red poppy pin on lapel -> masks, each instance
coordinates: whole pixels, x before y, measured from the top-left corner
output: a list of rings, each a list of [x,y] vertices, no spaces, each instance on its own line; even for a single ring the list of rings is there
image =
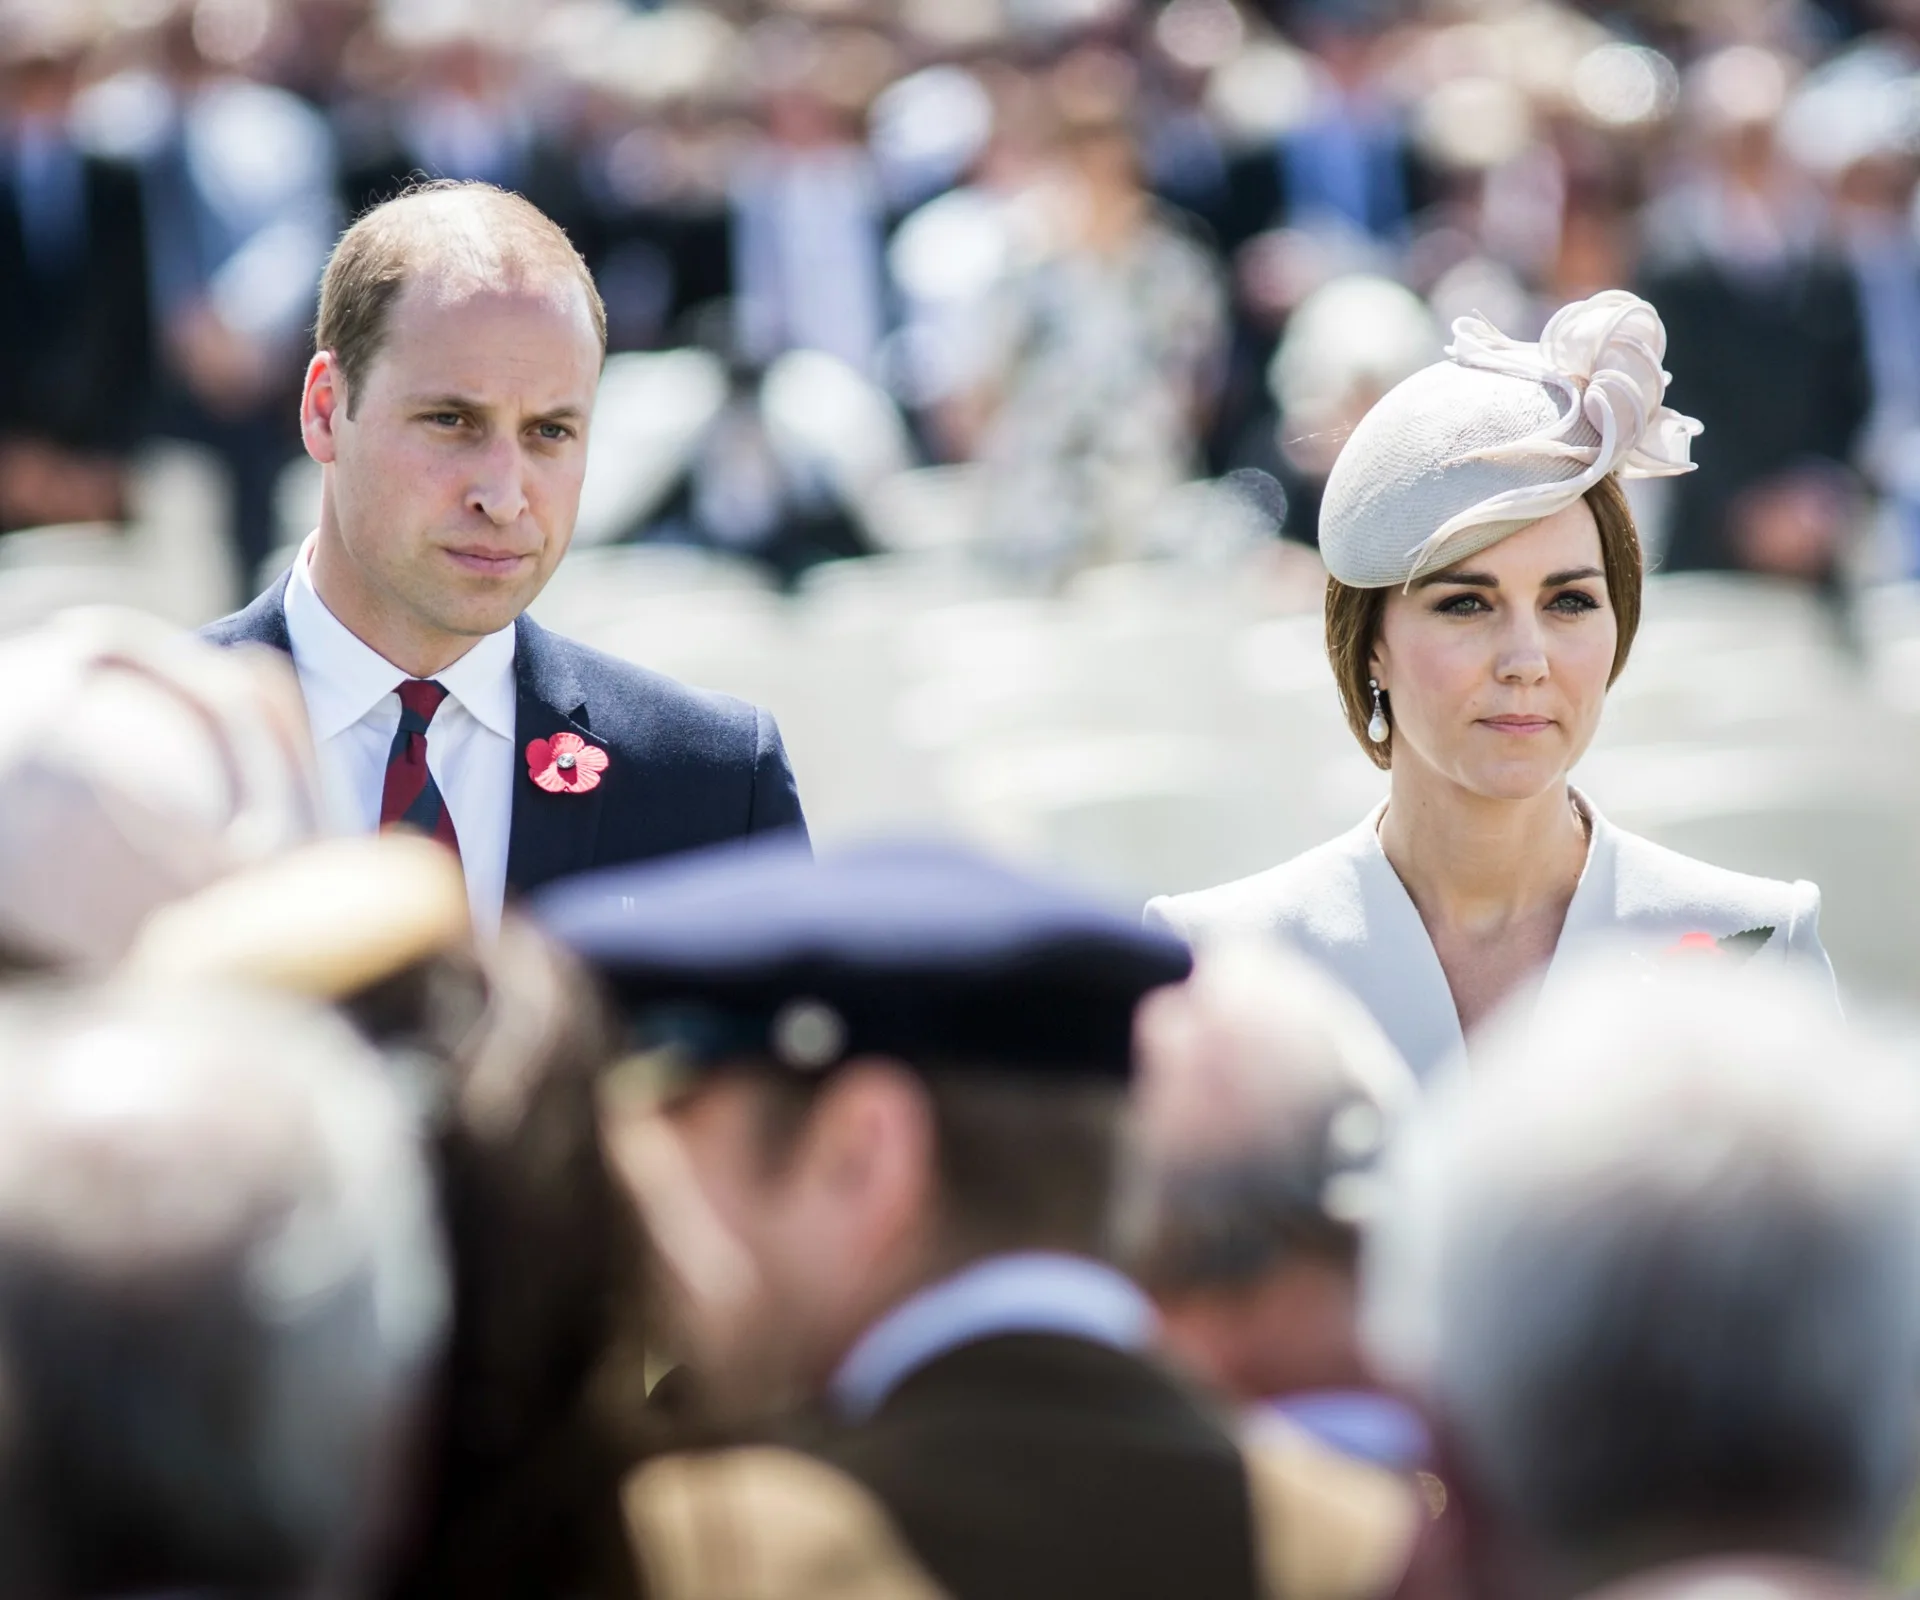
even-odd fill
[[[547,739],[533,739],[526,748],[529,776],[538,787],[552,793],[580,793],[596,788],[610,759],[603,749],[589,744],[574,732],[562,731]]]

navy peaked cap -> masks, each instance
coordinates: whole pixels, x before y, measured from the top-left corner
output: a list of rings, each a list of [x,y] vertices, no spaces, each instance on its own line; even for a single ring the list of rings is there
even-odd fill
[[[800,842],[774,837],[577,877],[544,891],[532,904],[536,918],[607,980],[641,1048],[670,1047],[701,1064],[753,1056],[816,1072],[854,1055],[879,1052],[905,1060],[1046,1075],[1128,1076],[1133,1009],[1147,992],[1186,977],[1192,962],[1186,945],[1078,891],[1014,870],[956,845],[896,842],[845,849],[814,859]]]

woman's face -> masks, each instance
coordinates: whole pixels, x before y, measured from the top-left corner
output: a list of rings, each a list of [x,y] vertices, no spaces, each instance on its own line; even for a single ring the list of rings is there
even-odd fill
[[[1585,751],[1597,728],[1614,656],[1618,628],[1603,570],[1599,529],[1584,499],[1442,572],[1389,593],[1372,659],[1372,674],[1390,698],[1394,771],[1423,767],[1475,794],[1492,799],[1531,799],[1564,777]]]

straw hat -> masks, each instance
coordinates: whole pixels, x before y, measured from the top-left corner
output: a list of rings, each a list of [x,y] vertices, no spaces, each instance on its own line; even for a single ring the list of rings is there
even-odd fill
[[[1609,474],[1631,477],[1673,476],[1694,470],[1687,452],[1702,424],[1662,404],[1670,376],[1661,368],[1667,337],[1655,307],[1628,292],[1611,290],[1560,309],[1534,344],[1509,339],[1478,315],[1457,319],[1446,360],[1425,368],[1392,389],[1353,430],[1329,477],[1321,514],[1320,549],[1329,573],[1346,585],[1365,588],[1400,585],[1445,568],[1574,503]]]

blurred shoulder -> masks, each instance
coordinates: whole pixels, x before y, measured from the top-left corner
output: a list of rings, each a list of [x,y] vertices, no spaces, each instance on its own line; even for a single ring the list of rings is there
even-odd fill
[[[1243,1443],[1257,1555],[1265,1600],[1376,1600],[1395,1591],[1405,1573],[1425,1517],[1424,1503],[1414,1485],[1402,1476],[1341,1455],[1289,1424],[1265,1420],[1247,1430]]]
[[[721,1593],[733,1600],[942,1600],[944,1592],[914,1559],[880,1502],[850,1475],[812,1456],[772,1445],[661,1457],[636,1472],[623,1487],[623,1508],[647,1600],[708,1600]]]
[[[1146,906],[1146,920],[1195,943],[1246,936],[1283,936],[1309,947],[1330,947],[1362,941],[1366,934],[1364,879],[1368,861],[1379,853],[1371,815],[1356,828],[1265,871],[1209,889],[1156,898]]]

